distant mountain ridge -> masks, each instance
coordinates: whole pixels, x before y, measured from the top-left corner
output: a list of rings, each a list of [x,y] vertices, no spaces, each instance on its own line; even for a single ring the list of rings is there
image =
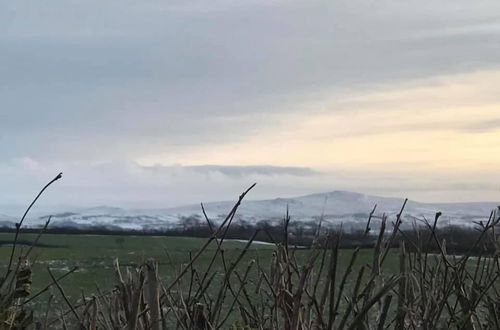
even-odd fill
[[[327,224],[337,225],[341,223],[352,226],[364,226],[369,213],[377,204],[377,214],[387,213],[389,219],[399,212],[404,200],[400,198],[393,198],[374,196],[345,191],[334,191],[325,193],[318,193],[291,198],[278,198],[266,200],[245,200],[238,209],[237,220],[255,223],[263,220],[273,222],[280,221],[288,209],[293,221],[316,221],[322,214]],[[52,214],[51,227],[101,227],[117,229],[123,229],[146,230],[168,228],[177,225],[187,218],[192,217],[202,218],[201,206],[198,204],[164,209],[143,209],[129,210],[116,207],[101,206],[80,210],[72,210]],[[424,216],[431,220],[437,211],[443,212],[442,223],[447,224],[470,225],[475,221],[487,219],[491,211],[496,208],[500,203],[488,202],[458,203],[424,203],[413,201],[408,201],[404,214],[407,219],[420,219]],[[224,218],[234,204],[234,201],[204,203],[205,208],[210,219],[217,222]],[[45,222],[48,215],[34,217],[25,223],[29,226],[39,226]],[[5,215],[0,215],[0,226],[15,222],[15,218]]]

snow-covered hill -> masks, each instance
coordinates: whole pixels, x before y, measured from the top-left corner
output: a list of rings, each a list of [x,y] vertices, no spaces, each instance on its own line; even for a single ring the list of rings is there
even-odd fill
[[[344,191],[332,191],[334,192],[313,194],[294,198],[280,198],[268,200],[252,201],[244,201],[238,210],[237,221],[245,221],[256,223],[262,220],[273,221],[280,221],[288,208],[293,221],[316,221],[323,213],[326,224],[337,225],[341,223],[345,226],[357,227],[365,225],[369,213],[377,204],[377,215],[384,213],[393,218],[399,211],[403,203],[403,199],[379,197]],[[176,226],[186,218],[198,216],[202,219],[200,204],[165,209],[129,210],[113,207],[103,206],[61,213],[52,214],[52,227],[98,227],[132,229],[161,229]],[[487,219],[491,211],[499,205],[491,202],[477,203],[453,203],[437,204],[409,201],[406,206],[404,214],[406,219],[420,219],[424,216],[431,220],[437,210],[442,212],[441,224],[451,224],[470,225],[475,221]],[[210,219],[217,222],[224,218],[234,205],[234,201],[205,203],[205,208]],[[44,223],[48,215],[31,218],[25,223],[30,226],[38,226]],[[0,223],[14,222],[13,217],[5,215],[0,215]]]

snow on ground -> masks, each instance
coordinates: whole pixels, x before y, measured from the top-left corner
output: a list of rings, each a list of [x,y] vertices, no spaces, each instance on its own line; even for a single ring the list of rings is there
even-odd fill
[[[235,221],[245,221],[251,223],[256,223],[262,220],[277,222],[281,221],[288,207],[292,221],[316,221],[324,213],[325,224],[334,225],[345,225],[353,227],[364,227],[369,213],[377,204],[376,214],[380,215],[384,213],[389,216],[389,221],[393,220],[403,204],[403,200],[396,198],[388,198],[343,191],[332,191],[334,192],[313,194],[294,198],[279,198],[268,200],[252,201],[244,200],[238,211]],[[102,206],[86,209],[52,214],[51,227],[75,227],[79,228],[98,227],[146,230],[167,228],[176,226],[186,218],[193,216],[204,222],[199,203],[175,208],[161,209],[130,210],[114,207]],[[443,204],[421,203],[414,201],[408,201],[404,214],[408,226],[415,219],[421,219],[425,217],[432,222],[435,212],[440,211],[444,213],[440,220],[441,225],[457,225],[472,226],[474,221],[485,221],[492,210],[496,208],[500,203],[447,203]],[[235,201],[205,203],[205,208],[210,219],[216,223],[221,222],[233,206]],[[46,220],[48,215],[43,216],[32,216],[25,222],[29,226],[41,226]],[[0,214],[0,224],[14,224],[16,217]]]

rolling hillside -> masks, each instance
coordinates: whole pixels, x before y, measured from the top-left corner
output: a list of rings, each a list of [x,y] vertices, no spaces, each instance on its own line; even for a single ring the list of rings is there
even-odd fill
[[[369,213],[377,204],[377,215],[385,213],[391,218],[398,213],[403,203],[403,199],[380,197],[345,191],[333,191],[333,192],[313,194],[294,198],[279,198],[267,200],[249,201],[244,201],[238,210],[237,220],[255,223],[263,220],[275,222],[281,220],[286,212],[287,206],[294,221],[316,221],[323,214],[326,224],[337,225],[364,226]],[[143,229],[160,229],[175,226],[187,218],[194,217],[203,218],[199,203],[180,207],[164,209],[147,209],[131,210],[114,207],[103,206],[52,214],[52,227],[100,227],[142,230]],[[496,208],[498,204],[491,202],[467,203],[449,203],[439,204],[408,201],[404,213],[405,219],[420,219],[424,217],[431,219],[438,210],[444,213],[440,224],[448,224],[471,225],[473,221],[482,220],[488,217],[491,211]],[[233,206],[234,201],[223,201],[205,204],[206,211],[211,220],[216,222],[222,219]],[[26,225],[30,226],[39,226],[47,220],[48,214],[30,218]],[[7,215],[0,215],[0,223],[7,225],[15,222],[15,217]]]

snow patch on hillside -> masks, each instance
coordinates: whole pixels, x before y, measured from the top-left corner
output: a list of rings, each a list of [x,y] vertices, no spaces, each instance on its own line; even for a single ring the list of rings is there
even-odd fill
[[[389,217],[389,221],[393,220],[403,204],[403,199],[372,196],[353,192],[341,191],[335,191],[326,193],[319,193],[293,198],[280,198],[256,201],[243,201],[237,213],[235,221],[245,221],[251,223],[262,221],[280,222],[288,209],[293,221],[317,221],[323,213],[325,224],[335,226],[342,224],[353,228],[364,227],[369,213],[377,204],[376,214],[380,215],[384,213]],[[116,207],[102,206],[79,210],[70,210],[52,215],[51,227],[64,227],[85,228],[96,227],[114,229],[155,230],[171,228],[177,226],[187,218],[194,217],[204,222],[200,204],[165,209],[150,209],[128,210]],[[440,221],[441,226],[452,224],[468,226],[473,225],[473,221],[483,221],[487,219],[491,211],[499,205],[495,203],[449,203],[437,204],[408,201],[404,214],[405,223],[410,225],[413,220],[426,218],[432,220],[436,212],[441,211],[443,215]],[[234,201],[224,201],[204,204],[208,217],[216,223],[222,221],[234,205]],[[29,217],[25,224],[32,227],[41,226],[47,219],[49,215]],[[0,224],[13,224],[16,218],[0,214]]]

